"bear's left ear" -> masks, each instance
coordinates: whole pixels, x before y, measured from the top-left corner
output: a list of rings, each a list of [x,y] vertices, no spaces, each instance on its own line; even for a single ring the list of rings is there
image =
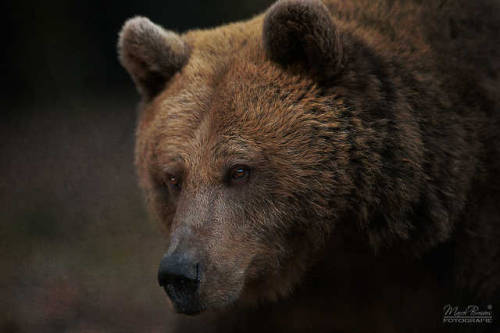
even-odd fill
[[[161,92],[170,78],[176,73],[182,69],[189,57],[189,49],[187,44],[183,41],[179,35],[171,31],[165,30],[144,17],[135,17],[127,21],[124,25],[119,36],[118,49],[119,59],[121,63],[127,70],[131,76],[144,99],[149,100]]]
[[[281,0],[274,4],[266,13],[263,26],[263,40],[266,53],[271,60],[285,66],[298,63],[304,66],[312,75],[319,76],[323,79],[331,78],[341,70],[343,63],[343,45],[342,38],[331,18],[328,8],[319,0]]]

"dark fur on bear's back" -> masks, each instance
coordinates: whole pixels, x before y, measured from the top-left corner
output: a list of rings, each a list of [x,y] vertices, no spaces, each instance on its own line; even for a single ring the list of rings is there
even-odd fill
[[[371,127],[379,121],[386,121],[390,124],[376,135],[383,137],[388,132],[386,141],[381,145],[386,189],[409,185],[418,192],[419,199],[406,211],[408,224],[392,228],[400,231],[412,241],[411,246],[416,246],[415,240],[422,240],[422,250],[449,239],[458,252],[453,260],[459,267],[463,260],[469,263],[475,262],[476,277],[462,278],[460,269],[449,273],[461,283],[471,278],[475,281],[469,286],[478,292],[495,291],[498,299],[499,267],[492,264],[500,259],[495,239],[499,237],[499,211],[494,202],[499,200],[500,183],[497,176],[499,171],[500,89],[498,74],[500,63],[500,4],[488,1],[379,2],[369,1],[337,2],[330,1],[329,8],[347,30],[351,29],[365,42],[364,47],[369,56],[351,55],[350,59],[371,59],[367,75],[362,81],[370,82],[370,75],[377,77],[371,85],[367,82],[365,90],[378,84],[382,105],[376,106],[358,90],[353,90],[354,110],[373,109],[358,116]],[[397,205],[384,208],[374,217],[362,209],[370,210],[370,200],[380,200],[385,194],[380,193],[372,198],[363,197],[366,205],[359,210],[366,216],[370,239],[388,241],[386,236],[378,236],[379,231],[385,232],[383,225],[391,223],[391,213],[401,211],[408,196],[401,201],[388,199]],[[398,166],[397,162],[412,163],[406,159],[416,149],[421,155],[411,161],[418,164],[418,169]],[[361,66],[348,60],[357,76]],[[405,221],[397,214],[393,221]],[[419,133],[417,139],[407,132]],[[397,185],[394,178],[403,180]],[[363,108],[362,103],[372,103]],[[370,152],[379,150],[373,147]]]
[[[143,18],[132,19],[122,30],[119,47],[121,61],[130,72],[144,99],[137,131],[136,161],[140,180],[152,209],[165,226],[170,252],[182,249],[196,252],[205,262],[206,271],[200,285],[200,303],[210,311],[196,318],[179,318],[179,331],[213,328],[217,331],[436,332],[456,328],[495,332],[499,324],[448,326],[441,324],[444,305],[490,305],[500,311],[500,124],[500,4],[492,0],[421,1],[367,0],[345,1],[282,0],[254,19],[209,30],[192,30],[180,36],[164,30]],[[232,187],[222,171],[235,164],[249,164],[252,170],[248,183]],[[169,189],[167,178],[174,174],[183,179],[182,191]]]

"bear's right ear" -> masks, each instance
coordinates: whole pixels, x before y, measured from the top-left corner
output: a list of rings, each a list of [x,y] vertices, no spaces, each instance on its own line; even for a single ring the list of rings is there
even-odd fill
[[[343,36],[339,31],[332,20],[328,8],[319,0],[279,0],[266,13],[263,26],[263,39],[265,51],[271,60],[284,66],[295,64],[300,64],[312,75],[328,80],[340,71],[344,64],[344,49]]]
[[[137,88],[144,99],[149,100],[158,94],[163,89],[170,78],[184,66],[189,57],[189,48],[179,35],[173,32],[167,31],[155,24],[145,17],[135,17],[127,21],[124,25],[119,35],[118,49],[119,59],[121,63],[129,73],[135,83]]]

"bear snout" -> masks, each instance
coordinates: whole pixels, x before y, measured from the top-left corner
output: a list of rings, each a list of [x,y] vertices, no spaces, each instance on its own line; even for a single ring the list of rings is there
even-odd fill
[[[203,310],[200,301],[199,293],[200,277],[200,266],[197,260],[193,257],[186,254],[168,254],[161,260],[158,272],[158,281],[160,285],[165,291],[172,302],[176,311],[180,313],[191,315],[197,314]]]

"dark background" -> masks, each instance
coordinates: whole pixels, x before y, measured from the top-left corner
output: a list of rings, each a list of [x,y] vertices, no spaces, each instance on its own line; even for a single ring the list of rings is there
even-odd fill
[[[211,27],[253,16],[267,7],[273,0],[167,1],[10,1],[1,3],[0,82],[0,264],[0,332],[168,332],[171,317],[164,292],[156,285],[156,269],[164,250],[159,225],[147,216],[140,191],[137,187],[133,165],[133,140],[138,96],[127,74],[117,61],[116,52],[117,35],[124,21],[135,15],[143,15],[167,28],[180,32],[193,28]]]

